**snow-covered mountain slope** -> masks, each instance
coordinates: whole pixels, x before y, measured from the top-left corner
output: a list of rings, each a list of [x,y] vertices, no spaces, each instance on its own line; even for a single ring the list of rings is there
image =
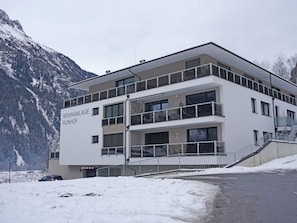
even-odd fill
[[[7,169],[9,162],[12,162],[14,166],[23,165],[27,168],[40,169],[47,166],[48,151],[58,148],[59,130],[59,117],[63,99],[67,98],[78,93],[66,88],[70,84],[96,75],[83,70],[73,61],[69,58],[55,51],[36,42],[25,33],[20,23],[9,19],[8,15],[2,10],[0,10],[0,170]],[[21,158],[22,162],[18,162]]]

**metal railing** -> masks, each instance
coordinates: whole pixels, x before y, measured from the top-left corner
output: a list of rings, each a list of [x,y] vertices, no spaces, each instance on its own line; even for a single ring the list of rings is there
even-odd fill
[[[114,116],[116,117],[103,118],[102,121],[102,126],[107,126],[112,125],[123,124],[124,122],[124,116]]]
[[[161,144],[147,145],[143,145],[131,146],[131,158],[154,157],[175,156],[173,155],[182,156],[192,156],[209,155],[213,155],[224,154],[224,143],[217,141],[202,141],[198,142],[194,142],[176,143]]]
[[[131,151],[136,148],[136,157],[132,153],[130,158],[142,158],[140,159],[130,160],[125,164],[116,165],[98,168],[98,172],[102,173],[102,176],[115,176],[125,174],[120,171],[125,169],[131,172],[132,175],[139,175],[149,173],[153,173],[163,171],[165,171],[166,165],[164,165],[170,158],[171,162],[171,170],[176,170],[184,168],[190,168],[185,163],[185,159],[192,157],[201,157],[201,162],[191,166],[196,169],[201,169],[217,167],[227,167],[245,158],[258,151],[262,148],[268,143],[273,140],[287,141],[285,136],[278,135],[274,135],[268,132],[266,135],[256,142],[245,147],[233,153],[224,153],[222,149],[221,150],[217,149],[217,154],[203,152],[198,155],[198,152],[190,153],[183,150],[183,144],[173,144],[155,145],[151,145],[150,152],[150,156],[140,155],[139,157],[139,148],[135,147],[131,147]],[[170,149],[170,145],[180,145],[181,149],[177,149],[175,153],[167,153]],[[157,147],[160,146],[167,154],[164,156],[158,156]],[[145,146],[141,146],[141,148],[145,149]],[[213,141],[215,143],[219,144],[219,142]],[[205,142],[198,142],[201,144]],[[149,169],[146,167],[149,166]]]
[[[102,157],[104,155],[121,155],[125,154],[125,148],[122,146],[118,146],[114,147],[104,147],[101,149],[101,153]]]
[[[159,110],[147,112],[132,114],[131,117],[131,125],[135,125],[153,123],[160,122],[177,120],[184,119],[202,117],[207,116],[211,116],[215,115],[220,116],[222,115],[222,105],[215,102],[205,102],[207,103],[203,103],[173,108],[163,110]]]
[[[70,99],[64,101],[64,108],[70,107],[92,102],[111,98],[115,97],[129,94],[142,91],[173,84],[177,83],[196,79],[207,76],[213,75],[262,93],[286,102],[297,106],[295,96],[284,94],[284,93],[269,86],[259,82],[216,65],[211,63],[203,65],[170,73],[163,75],[121,86],[97,92],[83,96],[78,97]]]
[[[65,108],[74,106],[82,104],[111,98],[129,94],[142,91],[164,86],[195,79],[211,75],[210,69],[211,67],[211,63],[199,66],[170,73],[163,75],[144,80],[143,80],[122,86],[117,87],[97,92],[83,96],[78,97],[67,100],[64,101],[64,106]]]
[[[292,127],[293,126],[297,126],[297,120],[293,119],[295,118],[289,117],[280,117],[276,118],[276,127],[284,127],[288,126]]]

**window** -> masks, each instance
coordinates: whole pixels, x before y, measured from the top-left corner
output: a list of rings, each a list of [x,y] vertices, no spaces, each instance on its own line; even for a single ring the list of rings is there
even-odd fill
[[[92,143],[94,144],[99,143],[99,136],[98,135],[94,135],[93,137],[92,135]]]
[[[255,113],[256,113],[256,99],[252,98],[251,99],[252,112]]]
[[[146,103],[145,106],[145,110],[146,112],[153,111],[164,110],[168,109],[168,100],[163,100],[161,101],[157,101],[149,103]]]
[[[185,65],[186,67],[186,69],[199,66],[200,64],[200,58],[197,58],[192,60],[186,61]]]
[[[270,116],[269,108],[269,104],[265,102],[261,101],[261,109],[262,115],[269,116]]]
[[[222,63],[218,62],[217,61],[217,65],[227,70],[231,70],[232,69],[228,66]]]
[[[200,58],[198,58],[188,61],[185,62],[185,66],[186,70],[183,74],[183,77],[184,81],[195,79],[195,67],[199,66],[200,64]],[[199,70],[198,73],[200,73]],[[200,68],[199,69],[200,71]]]
[[[268,141],[268,140],[272,138],[272,133],[267,132],[263,131],[263,139],[264,143]]]
[[[295,112],[288,110],[287,111],[287,117],[291,118],[293,121],[295,118]]]
[[[209,127],[211,128],[206,128],[188,129],[187,132],[188,142],[189,142],[187,146],[187,153],[197,154],[197,152],[200,153],[205,153],[209,154],[210,153],[214,153],[215,150],[213,141],[217,141],[217,127]],[[197,145],[199,145],[198,149]],[[196,142],[201,142],[199,143]]]
[[[124,86],[129,84],[134,83],[134,77],[130,77],[128,78],[116,81],[116,87]]]
[[[250,75],[246,74],[244,74],[244,78],[245,77],[251,80],[254,80],[254,77]]]
[[[99,115],[99,107],[95,107],[97,108],[93,108],[92,111],[92,115],[94,116],[95,115]]]
[[[118,103],[120,104],[108,105],[110,106],[105,106],[105,118],[115,117],[119,116],[123,116],[123,103]]]
[[[145,143],[146,145],[155,144],[164,144],[169,143],[169,133],[167,132],[160,132],[156,133],[151,133],[145,134]]]
[[[258,145],[258,131],[257,130],[253,130],[254,144],[257,145]]]
[[[215,91],[208,91],[210,92],[206,92],[190,95],[186,96],[186,104],[189,105],[197,104],[202,103],[216,101],[216,96]]]
[[[116,134],[112,134],[104,135],[104,140],[103,138],[104,142],[103,143],[104,147],[114,147],[123,146],[123,133],[118,133]]]
[[[157,156],[155,157],[166,156],[167,154],[167,145],[165,144],[169,143],[169,133],[167,132],[159,132],[155,133],[151,133],[145,134],[145,145],[146,145],[143,149],[143,156],[146,157],[150,157]]]

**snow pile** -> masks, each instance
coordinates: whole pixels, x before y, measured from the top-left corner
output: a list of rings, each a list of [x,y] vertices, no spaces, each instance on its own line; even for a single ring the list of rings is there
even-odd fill
[[[98,222],[102,223],[119,222],[126,223],[131,222],[199,222],[205,217],[218,190],[218,186],[211,185],[196,181],[186,181],[174,179],[153,179],[126,177],[107,178],[97,177],[93,178],[47,182],[37,182],[5,184],[0,184],[0,216],[1,222],[10,223],[26,222],[37,223],[43,222],[44,223],[60,222],[83,223]]]

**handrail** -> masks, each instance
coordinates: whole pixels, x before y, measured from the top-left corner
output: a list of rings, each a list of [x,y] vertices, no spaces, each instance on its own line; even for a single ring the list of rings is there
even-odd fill
[[[224,154],[224,142],[213,140],[215,141],[207,141],[192,142],[174,143],[157,144],[147,145],[135,145],[131,146],[131,154],[130,158],[156,157],[166,157],[178,154],[182,156],[189,156],[189,154],[193,154],[196,156],[210,154],[208,155],[213,155]]]
[[[131,114],[131,125],[145,124],[150,123],[154,123],[164,121],[180,120],[181,119],[200,117],[214,115],[222,116],[222,112],[221,105],[213,101],[209,102],[208,102],[177,107],[167,109],[150,111],[148,112],[137,113]]]

